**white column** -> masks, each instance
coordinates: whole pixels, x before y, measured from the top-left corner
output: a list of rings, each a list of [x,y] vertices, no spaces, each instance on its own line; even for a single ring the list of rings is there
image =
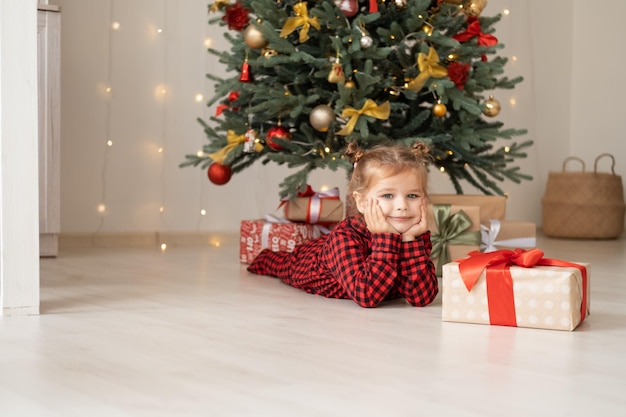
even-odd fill
[[[2,316],[39,314],[39,285],[38,142],[37,13],[37,0],[0,0],[0,307]]]

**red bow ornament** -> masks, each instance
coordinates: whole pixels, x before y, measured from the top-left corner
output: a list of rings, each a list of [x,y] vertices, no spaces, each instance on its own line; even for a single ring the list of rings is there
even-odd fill
[[[489,34],[484,34],[481,30],[480,22],[477,20],[473,20],[468,26],[467,31],[458,34],[453,36],[454,39],[460,42],[466,42],[475,37],[477,37],[478,45],[487,47],[494,46],[498,43],[498,39],[494,36]],[[482,61],[486,61],[487,59],[485,55],[482,55]]]

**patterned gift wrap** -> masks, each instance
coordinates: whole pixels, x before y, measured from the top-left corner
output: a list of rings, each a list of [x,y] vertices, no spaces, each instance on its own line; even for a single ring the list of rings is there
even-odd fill
[[[584,320],[589,313],[590,276],[589,263],[575,263],[543,258],[543,253],[537,249],[526,251],[519,249],[515,251],[504,250],[490,253],[478,253],[478,255],[488,256],[493,254],[500,259],[503,252],[506,256],[534,256],[535,260],[520,267],[508,261],[491,264],[480,271],[464,264],[467,260],[449,263],[443,266],[442,291],[442,321],[499,325],[572,331]],[[477,253],[473,253],[468,260],[475,259]]]
[[[293,251],[296,245],[321,235],[323,229],[317,226],[303,223],[275,222],[259,219],[261,220],[245,220],[241,222],[240,229],[240,262],[246,264],[251,263],[254,259],[263,249],[267,248],[273,251]]]

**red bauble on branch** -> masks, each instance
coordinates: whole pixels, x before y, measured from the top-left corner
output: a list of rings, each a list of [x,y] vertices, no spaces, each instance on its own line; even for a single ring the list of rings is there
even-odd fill
[[[209,167],[207,172],[209,180],[213,183],[217,185],[223,185],[227,183],[231,179],[232,175],[232,168],[228,165],[221,164],[214,161]]]
[[[288,129],[280,125],[271,128],[267,131],[266,138],[266,144],[272,149],[277,151],[282,150],[282,147],[273,140],[278,139],[288,141],[291,139],[291,135]]]

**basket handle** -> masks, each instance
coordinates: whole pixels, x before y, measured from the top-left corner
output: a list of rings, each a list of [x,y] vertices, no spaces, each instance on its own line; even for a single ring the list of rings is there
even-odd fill
[[[613,155],[608,153],[603,153],[596,157],[594,164],[594,173],[597,173],[597,167],[599,159],[603,158],[604,157],[610,157],[612,161],[611,168],[612,175],[615,175],[614,169],[615,163],[615,159]]]
[[[582,167],[582,172],[586,171],[585,170],[585,165],[584,161],[580,158],[573,156],[569,156],[571,157],[567,157],[563,162],[562,171],[565,172],[566,170],[566,166],[568,161],[575,160],[581,163]]]

